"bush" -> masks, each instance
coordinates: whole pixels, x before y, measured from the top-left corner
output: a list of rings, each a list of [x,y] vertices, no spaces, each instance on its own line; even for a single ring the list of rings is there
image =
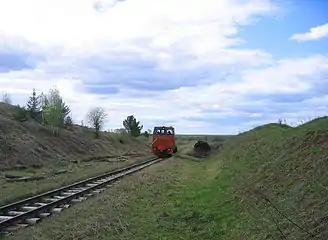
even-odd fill
[[[15,108],[14,112],[13,117],[14,115],[14,119],[18,121],[23,122],[28,120],[28,111],[24,108],[26,107],[20,107],[19,105]]]

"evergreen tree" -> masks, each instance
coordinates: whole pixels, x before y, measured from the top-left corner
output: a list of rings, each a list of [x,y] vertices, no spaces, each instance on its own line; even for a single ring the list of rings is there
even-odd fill
[[[131,134],[131,136],[135,137],[140,136],[141,132],[142,128],[143,130],[143,125],[140,126],[140,121],[137,121],[135,117],[133,115],[129,115],[123,122],[123,125],[126,130]]]
[[[29,101],[27,103],[27,108],[26,108],[31,118],[39,122],[41,122],[40,109],[41,111],[40,101],[40,97],[36,95],[35,89],[33,89],[33,92],[31,97],[29,97]]]

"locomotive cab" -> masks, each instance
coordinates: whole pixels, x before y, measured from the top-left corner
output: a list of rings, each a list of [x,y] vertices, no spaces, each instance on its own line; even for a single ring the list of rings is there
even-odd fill
[[[170,156],[174,153],[177,152],[177,148],[175,144],[175,131],[173,127],[167,127],[164,126],[160,127],[155,127],[153,132],[152,147],[152,153],[158,156]]]

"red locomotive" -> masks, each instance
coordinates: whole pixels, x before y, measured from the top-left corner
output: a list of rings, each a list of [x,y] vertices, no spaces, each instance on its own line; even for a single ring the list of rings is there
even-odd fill
[[[160,127],[154,127],[152,142],[151,146],[152,152],[153,154],[158,156],[161,157],[167,157],[172,156],[174,152],[175,154],[177,151],[177,147],[175,143],[175,131],[173,127],[172,126],[168,127],[162,126],[158,126]]]

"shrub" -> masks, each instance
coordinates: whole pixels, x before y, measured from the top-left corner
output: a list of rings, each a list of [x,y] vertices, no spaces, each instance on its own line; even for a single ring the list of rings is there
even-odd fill
[[[18,121],[23,122],[28,120],[28,111],[24,108],[26,107],[20,107],[19,105],[15,108],[14,112],[13,117],[14,115],[14,119]]]

